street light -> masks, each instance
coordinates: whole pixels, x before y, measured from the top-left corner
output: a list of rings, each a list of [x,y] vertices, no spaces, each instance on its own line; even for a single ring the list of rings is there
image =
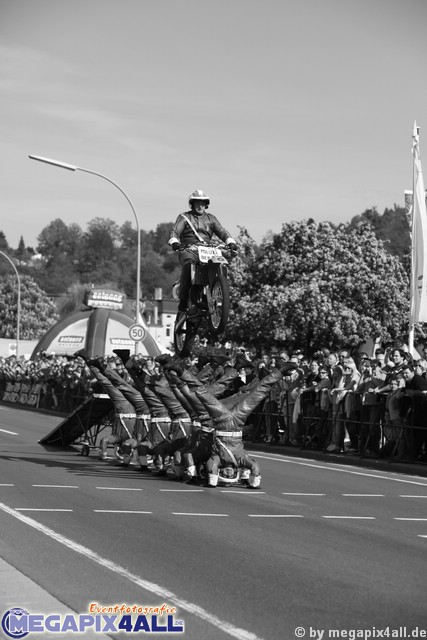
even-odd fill
[[[125,197],[131,208],[135,218],[137,231],[137,257],[136,292],[135,324],[139,324],[140,291],[140,274],[141,258],[140,235],[140,227],[138,217],[135,209],[130,199],[123,189],[115,182],[106,176],[98,172],[56,160],[34,155],[29,155],[29,158],[35,160],[72,171],[80,171],[94,175],[102,178],[116,187],[123,195]],[[138,342],[135,342],[135,351],[138,352]]]
[[[19,357],[19,351],[20,329],[20,317],[21,301],[20,303],[21,297],[21,284],[19,274],[15,265],[9,256],[2,251],[0,251],[0,254],[6,258],[14,269],[17,279],[18,286],[17,309],[17,319],[16,342],[16,356]]]

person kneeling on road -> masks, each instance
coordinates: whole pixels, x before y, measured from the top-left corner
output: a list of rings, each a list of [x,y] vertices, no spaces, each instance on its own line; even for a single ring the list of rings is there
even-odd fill
[[[261,380],[253,390],[247,394],[235,405],[229,409],[219,400],[209,393],[207,389],[202,386],[196,391],[196,395],[204,405],[212,418],[215,429],[213,446],[211,455],[206,464],[208,476],[207,487],[217,487],[220,467],[232,465],[237,468],[250,469],[249,487],[256,489],[260,487],[261,481],[261,476],[258,463],[247,455],[244,449],[242,437],[242,427],[247,418],[268,395],[272,386],[281,380],[284,373],[290,365],[282,361],[278,361],[276,369]]]

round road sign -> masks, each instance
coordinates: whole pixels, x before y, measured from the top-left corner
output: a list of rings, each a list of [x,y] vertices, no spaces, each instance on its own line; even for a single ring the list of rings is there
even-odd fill
[[[139,324],[133,324],[129,329],[129,335],[132,340],[136,342],[142,341],[145,337],[146,335],[146,331],[145,327]]]

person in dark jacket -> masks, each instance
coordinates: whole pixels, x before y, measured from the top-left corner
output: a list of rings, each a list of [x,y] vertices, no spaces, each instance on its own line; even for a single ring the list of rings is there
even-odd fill
[[[116,380],[113,382],[110,378],[111,371],[107,371],[108,367],[102,358],[97,358],[92,360],[86,359],[87,365],[93,375],[103,386],[112,401],[114,409],[114,416],[111,435],[101,439],[100,445],[99,458],[105,461],[108,457],[107,452],[107,448],[109,444],[117,444],[122,446],[126,444],[125,456],[123,462],[126,466],[129,464],[132,447],[136,445],[135,434],[136,413],[133,405],[116,386]]]
[[[178,310],[182,312],[186,311],[190,287],[191,265],[198,262],[198,252],[193,249],[192,245],[208,244],[214,235],[224,242],[230,250],[237,251],[237,246],[235,241],[214,215],[206,211],[210,203],[209,197],[202,190],[196,190],[189,195],[190,210],[179,215],[171,231],[168,243],[175,251],[181,250],[180,261],[182,267],[180,279],[179,294],[180,300]]]
[[[415,373],[413,365],[405,364],[401,371],[405,384],[400,400],[400,410],[403,415],[409,411],[408,423],[414,426],[412,433],[412,442],[413,444],[411,453],[413,457],[426,456],[427,446],[427,381],[422,375]]]
[[[219,400],[209,393],[209,389],[201,385],[195,392],[197,396],[204,406],[212,419],[214,430],[213,447],[209,458],[206,463],[208,478],[206,487],[217,487],[219,476],[219,468],[225,466],[234,466],[235,468],[248,469],[250,473],[248,484],[251,488],[256,489],[260,487],[261,481],[260,469],[258,463],[245,452],[242,437],[242,428],[247,418],[268,395],[272,386],[281,380],[289,364],[278,361],[275,369],[267,376],[260,380],[258,384],[235,405],[230,410]]]

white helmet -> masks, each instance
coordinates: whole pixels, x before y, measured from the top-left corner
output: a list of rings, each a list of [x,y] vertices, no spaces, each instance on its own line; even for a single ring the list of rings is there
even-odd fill
[[[238,470],[233,466],[232,465],[228,465],[228,466],[221,467],[219,470],[219,476],[223,478],[228,480],[232,480],[237,479],[238,474]]]
[[[252,476],[252,474],[249,479],[249,486],[252,488],[256,489],[260,487],[261,483],[261,476],[259,475],[255,476],[257,475]]]
[[[194,190],[189,196],[189,204],[191,208],[192,203],[198,201],[204,201],[207,207],[210,203],[210,199],[208,195],[204,192],[201,190]]]

